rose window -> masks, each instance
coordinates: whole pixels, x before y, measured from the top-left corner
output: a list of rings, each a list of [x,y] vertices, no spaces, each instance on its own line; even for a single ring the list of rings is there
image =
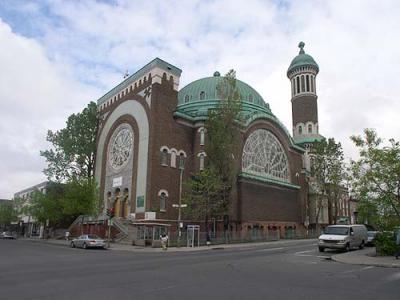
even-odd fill
[[[288,160],[281,144],[276,137],[270,131],[263,129],[259,129],[250,134],[250,135],[247,139],[243,150],[242,159],[242,171],[249,174],[266,177],[288,182],[289,180],[289,175]]]
[[[116,133],[111,140],[109,148],[109,162],[112,167],[117,170],[120,169],[126,165],[133,151],[133,133],[129,125],[123,124],[115,131]]]

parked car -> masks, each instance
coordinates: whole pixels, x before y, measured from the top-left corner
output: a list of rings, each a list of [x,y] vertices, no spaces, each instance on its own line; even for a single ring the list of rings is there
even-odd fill
[[[93,234],[85,234],[87,235],[82,235],[77,238],[73,239],[70,244],[71,248],[80,247],[84,249],[91,248],[101,248],[105,249],[106,244],[105,241],[98,236]]]
[[[2,232],[0,235],[0,239],[15,239],[15,237],[10,233],[6,232]]]
[[[319,236],[318,245],[319,251],[322,252],[327,248],[334,249],[341,249],[347,251],[351,251],[349,250],[358,246],[361,250],[367,242],[367,228],[363,225],[331,225],[326,227],[323,234]]]
[[[374,245],[375,239],[378,232],[373,226],[369,225],[366,224],[367,232],[368,239],[366,244],[369,245]]]

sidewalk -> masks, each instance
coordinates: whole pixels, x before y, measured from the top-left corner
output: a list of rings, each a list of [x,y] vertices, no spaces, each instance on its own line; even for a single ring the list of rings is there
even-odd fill
[[[375,256],[376,252],[375,251],[375,247],[369,247],[362,250],[352,251],[341,254],[333,255],[332,260],[343,263],[359,265],[363,265],[383,267],[393,267],[400,268],[400,259],[396,260],[394,256]]]

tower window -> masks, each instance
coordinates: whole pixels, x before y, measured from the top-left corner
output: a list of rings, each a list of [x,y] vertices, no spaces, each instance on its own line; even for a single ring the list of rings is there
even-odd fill
[[[189,102],[189,98],[190,100],[189,95],[185,95],[185,101],[184,99],[185,103]]]
[[[309,79],[309,75],[306,75],[306,91],[309,92],[310,92],[310,86]]]
[[[304,75],[301,75],[301,92],[305,92],[305,84]]]
[[[315,92],[314,83],[314,76],[311,76],[311,92]]]
[[[295,80],[293,77],[292,82],[292,95],[294,96],[296,93],[295,84]]]
[[[206,92],[202,91],[200,93],[200,100],[204,100],[205,98],[205,93]]]
[[[299,77],[296,77],[296,82],[297,90],[297,94],[300,93],[300,81]]]
[[[310,123],[308,126],[308,133],[312,133],[312,126]]]
[[[301,135],[303,130],[302,126],[301,125],[298,127],[298,131],[299,135]]]

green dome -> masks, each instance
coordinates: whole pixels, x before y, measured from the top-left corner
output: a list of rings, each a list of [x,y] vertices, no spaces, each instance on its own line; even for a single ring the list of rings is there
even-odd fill
[[[292,71],[299,67],[308,66],[314,67],[318,74],[319,69],[318,65],[313,58],[313,57],[305,53],[303,47],[304,49],[305,44],[301,41],[299,44],[300,51],[298,55],[293,59],[288,69],[287,74],[288,76],[291,71]]]
[[[222,81],[224,77],[220,76],[220,72],[215,72],[213,77],[209,77],[200,79],[190,83],[181,89],[178,94],[178,105],[190,103],[198,101],[220,100],[217,94],[217,85]],[[261,106],[265,106],[265,103],[263,99],[257,91],[247,84],[239,80],[236,80],[236,85],[241,96],[241,100],[245,102],[249,102]]]
[[[224,79],[219,72],[215,72],[213,77],[208,77],[200,79],[190,83],[181,89],[178,93],[178,106],[176,111],[184,114],[193,118],[206,118],[209,109],[217,107],[220,100],[218,96],[217,89],[218,84]],[[242,112],[244,116],[252,114],[256,111],[272,114],[269,108],[269,105],[265,103],[263,99],[257,91],[247,84],[239,80],[236,80],[236,86],[241,96],[242,106]]]

